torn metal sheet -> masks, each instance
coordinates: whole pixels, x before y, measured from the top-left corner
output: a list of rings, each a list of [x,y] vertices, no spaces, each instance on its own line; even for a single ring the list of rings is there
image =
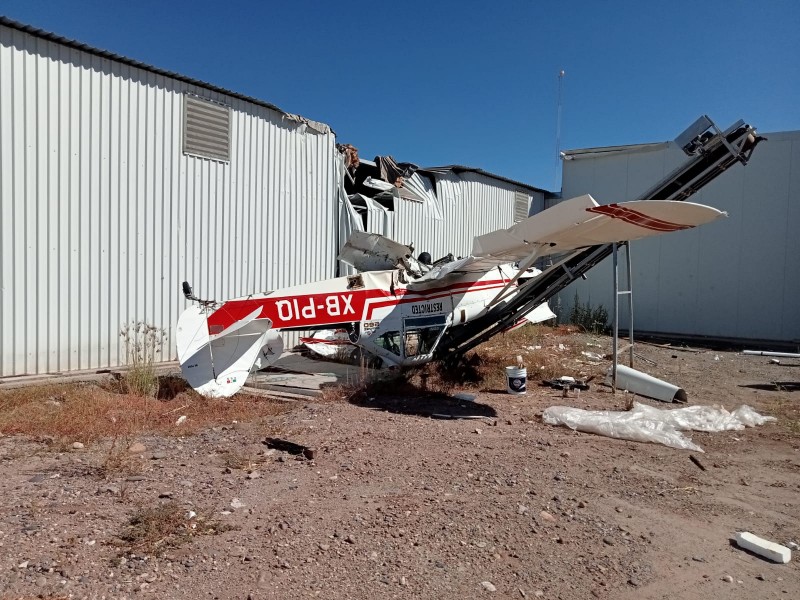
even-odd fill
[[[429,218],[439,221],[444,219],[441,203],[434,190],[434,187],[428,179],[419,175],[417,172],[405,179],[403,187],[400,190],[400,195],[403,199],[420,202],[425,205]]]
[[[340,252],[338,259],[353,266],[360,271],[377,271],[403,268],[418,276],[422,274],[422,267],[412,255],[413,247],[400,244],[378,234],[368,233],[355,231]]]
[[[329,329],[312,332],[314,333],[307,337],[300,337],[299,341],[316,354],[326,358],[333,358],[346,352],[349,355],[355,348],[351,342],[348,331],[344,329]]]

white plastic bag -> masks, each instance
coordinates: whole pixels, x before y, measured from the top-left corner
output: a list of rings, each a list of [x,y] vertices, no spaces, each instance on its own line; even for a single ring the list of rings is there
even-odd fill
[[[625,440],[659,443],[674,448],[703,452],[702,448],[693,443],[683,432],[689,430],[712,432],[743,429],[747,426],[759,425],[777,419],[760,415],[749,406],[744,405],[732,413],[719,406],[691,406],[673,410],[656,408],[635,402],[631,411],[591,411],[570,407],[558,406],[547,408],[543,414],[544,422],[553,425],[564,425],[574,430]]]

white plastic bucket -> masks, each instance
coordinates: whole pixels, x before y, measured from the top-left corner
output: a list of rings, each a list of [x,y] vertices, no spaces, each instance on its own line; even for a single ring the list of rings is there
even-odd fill
[[[510,394],[526,394],[527,373],[525,368],[521,368],[509,366],[510,367],[506,367],[507,385],[507,392]]]

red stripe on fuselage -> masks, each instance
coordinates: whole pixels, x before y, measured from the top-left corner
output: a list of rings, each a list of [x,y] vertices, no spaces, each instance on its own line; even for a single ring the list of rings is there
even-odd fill
[[[411,298],[405,297],[398,300],[393,299],[383,300],[369,304],[369,311],[365,319],[372,319],[375,310],[381,308],[397,305],[419,302],[425,302],[448,297],[455,295],[463,295],[469,293],[475,293],[495,289],[503,288],[507,282],[500,283],[502,284],[487,286],[482,286],[476,289],[468,289],[461,292],[444,292],[436,294],[425,294],[418,297]]]
[[[367,289],[319,294],[304,294],[293,296],[272,295],[262,298],[246,298],[227,301],[208,317],[208,330],[211,335],[220,333],[238,321],[260,308],[258,319],[270,318],[274,329],[311,327],[363,320],[368,301],[378,301],[377,307],[424,301],[454,295],[460,295],[503,286],[508,282],[501,280],[479,281],[464,282],[418,291],[401,288],[396,289],[394,295],[387,289]]]

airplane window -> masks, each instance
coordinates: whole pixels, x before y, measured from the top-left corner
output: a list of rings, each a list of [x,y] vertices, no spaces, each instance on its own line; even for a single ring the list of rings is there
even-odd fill
[[[437,341],[444,327],[430,327],[425,329],[407,331],[405,335],[405,345],[406,357],[411,357],[419,355],[426,355],[432,353],[435,347]]]
[[[405,356],[410,357],[417,356],[419,352],[420,348],[420,332],[414,331],[405,333]]]
[[[401,344],[401,336],[399,331],[391,331],[383,334],[376,340],[376,344],[399,356],[401,355],[400,342]]]

